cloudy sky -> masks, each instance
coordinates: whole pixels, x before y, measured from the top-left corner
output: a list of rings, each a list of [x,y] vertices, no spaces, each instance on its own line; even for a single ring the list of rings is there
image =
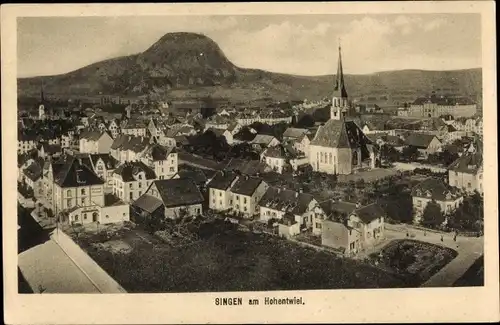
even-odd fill
[[[481,67],[480,14],[417,14],[405,15],[395,14],[391,15],[277,15],[223,16],[85,17],[18,18],[18,73],[20,77],[65,73],[104,59],[138,53],[146,49],[166,33],[179,31],[203,33],[216,41],[230,60],[238,66],[301,75],[320,75],[334,73],[336,68],[338,40],[341,39],[345,73],[362,74],[388,70],[411,69],[445,70]]]

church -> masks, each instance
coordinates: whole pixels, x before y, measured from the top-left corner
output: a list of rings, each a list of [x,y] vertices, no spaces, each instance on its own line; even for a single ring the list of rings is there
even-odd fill
[[[349,115],[352,109],[346,89],[344,79],[340,45],[339,50],[338,66],[330,111],[330,118],[324,125],[319,127],[314,138],[310,144],[310,151],[309,160],[312,167],[313,171],[331,174],[350,174],[357,171],[373,168],[375,167],[375,159],[374,146],[354,121],[349,120]]]

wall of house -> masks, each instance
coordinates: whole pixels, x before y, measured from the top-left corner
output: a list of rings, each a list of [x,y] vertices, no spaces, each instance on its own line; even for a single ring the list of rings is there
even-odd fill
[[[349,241],[348,230],[342,223],[334,222],[329,220],[325,220],[322,222],[321,241],[322,245],[333,248],[338,249],[342,249],[347,250],[349,247]]]
[[[261,206],[259,206],[260,218],[261,221],[265,221],[266,222],[272,218],[277,219],[279,220],[283,218],[284,214],[284,212],[277,210]]]
[[[100,219],[100,223],[104,224],[128,221],[130,220],[129,209],[129,204],[122,204],[124,205],[109,206],[101,208]]]
[[[265,163],[275,171],[280,174],[284,171],[283,170],[285,163],[285,159],[281,158],[271,157],[267,157],[266,155],[265,159]]]
[[[231,202],[231,196],[230,192],[223,190],[211,188],[209,190],[209,208],[213,210],[220,211],[224,211],[230,209],[232,205],[231,206],[230,200]]]
[[[297,235],[300,234],[300,225],[299,223],[295,223],[291,225],[285,225],[280,223],[278,226],[278,232],[281,237],[289,238]]]
[[[449,185],[456,187],[461,188],[469,192],[476,190],[482,193],[482,180],[483,174],[481,173],[476,174],[459,172],[453,171],[450,170],[448,174],[449,178]]]
[[[448,200],[450,201],[436,201],[436,203],[440,206],[442,213],[450,212],[455,210],[463,200],[463,197],[457,197],[459,198]],[[432,198],[422,197],[414,197],[416,196],[412,197],[414,211],[415,211],[416,215],[422,215],[424,210],[428,203],[432,201]]]
[[[155,173],[156,173],[157,179],[168,179],[170,178],[177,173],[178,169],[178,157],[177,153],[173,153],[169,154],[166,160],[158,161],[153,162],[153,165],[149,167],[155,168],[154,169]]]
[[[192,205],[179,207],[169,208],[165,208],[165,216],[166,218],[175,219],[179,217],[182,213],[181,210],[183,210],[187,212],[187,216],[195,216],[203,213],[202,208],[202,204],[200,203],[201,204],[196,204]]]
[[[56,212],[59,212],[75,206],[75,205],[84,206],[96,205],[103,206],[104,204],[104,185],[87,186],[68,188],[62,188],[58,185],[54,183],[54,202],[53,202]]]

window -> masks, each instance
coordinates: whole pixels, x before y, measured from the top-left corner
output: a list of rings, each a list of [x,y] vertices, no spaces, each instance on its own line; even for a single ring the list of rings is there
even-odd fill
[[[133,183],[130,183],[129,187],[132,191],[133,187]]]
[[[142,191],[139,191],[139,196],[138,194],[139,198],[142,194]]]
[[[198,214],[200,214],[200,209],[198,208],[196,208],[196,214],[200,215]]]
[[[82,198],[81,200],[81,204],[84,205],[85,205],[85,198]]]
[[[71,197],[72,195],[71,190],[67,190],[67,197]]]
[[[78,221],[79,220],[79,216],[77,215],[74,216],[75,221]]]
[[[323,161],[324,155],[322,151],[320,154],[320,162],[323,163]]]
[[[138,184],[138,188],[141,188],[142,186],[142,182],[139,182]]]
[[[417,203],[417,207],[421,207],[422,205],[422,204],[421,200],[417,200],[416,203]]]
[[[129,195],[129,197],[132,201],[133,197],[133,192],[130,192]]]
[[[244,211],[246,212],[247,211],[247,207],[244,207]]]
[[[352,229],[349,230],[349,235],[352,235]]]
[[[85,212],[83,215],[84,220],[87,220],[87,215]]]
[[[469,182],[467,186],[469,188],[471,188],[471,183]]]
[[[318,223],[318,221],[315,225],[316,229],[321,229],[322,227],[321,223]]]
[[[236,199],[237,200],[239,200],[239,196],[237,194]]]
[[[329,164],[332,164],[332,153],[329,153]]]
[[[127,216],[126,215],[126,213],[123,213],[123,217]]]
[[[244,201],[244,204],[248,203],[247,202],[247,198],[245,197],[243,201]]]
[[[170,172],[174,172],[175,170],[175,168],[174,167],[170,167]]]
[[[67,206],[68,208],[71,207],[71,202],[72,204],[71,199],[67,199]]]
[[[222,192],[219,192],[219,196],[222,197]]]
[[[171,164],[174,164],[174,160],[171,160]]]
[[[222,201],[220,199],[219,204],[220,205],[222,205]]]
[[[142,176],[140,173],[138,176],[139,181],[140,180],[142,180]]]
[[[161,168],[161,173],[164,173],[164,168]]]

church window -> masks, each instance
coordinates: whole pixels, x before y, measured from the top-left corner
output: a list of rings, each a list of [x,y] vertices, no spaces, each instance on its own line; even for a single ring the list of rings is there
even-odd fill
[[[358,155],[357,151],[354,151],[352,157],[352,163],[353,165],[357,165],[358,163]]]

